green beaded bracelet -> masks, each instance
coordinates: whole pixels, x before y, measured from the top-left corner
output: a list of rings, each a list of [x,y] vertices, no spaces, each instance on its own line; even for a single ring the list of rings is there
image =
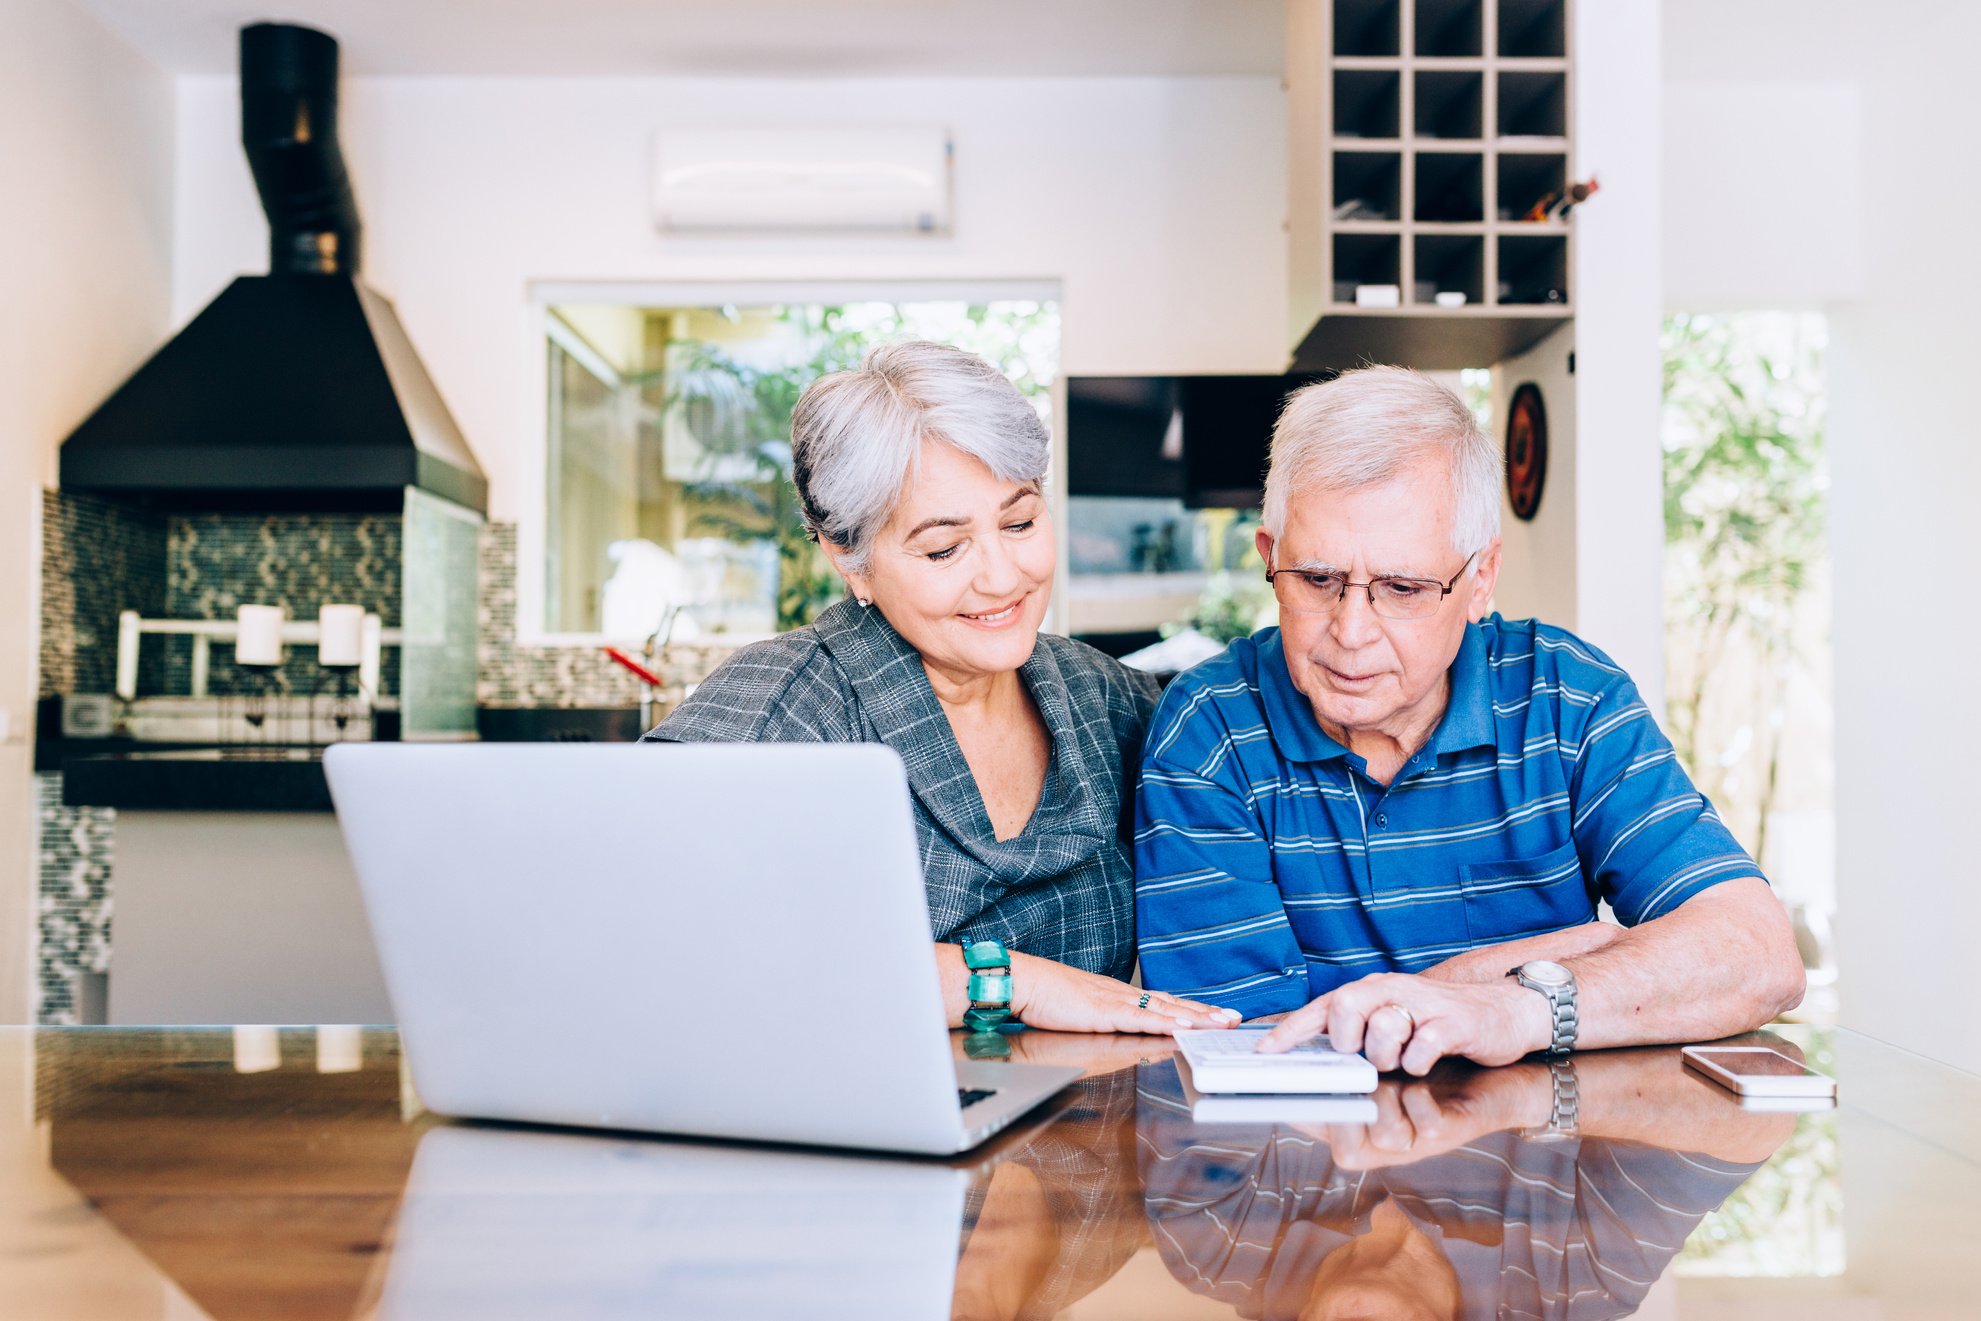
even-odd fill
[[[963,1018],[963,1026],[977,1032],[994,1030],[1012,1017],[1013,980],[1010,969],[1010,955],[1001,943],[993,940],[980,940],[965,945],[963,951],[965,964],[971,971],[966,990],[971,1003]]]

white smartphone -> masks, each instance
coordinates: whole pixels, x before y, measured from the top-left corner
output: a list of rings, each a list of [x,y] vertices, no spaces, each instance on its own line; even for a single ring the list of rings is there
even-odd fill
[[[1721,1047],[1685,1047],[1681,1052],[1686,1065],[1742,1097],[1791,1098],[1833,1098],[1836,1093],[1836,1081],[1771,1048],[1755,1046]]]

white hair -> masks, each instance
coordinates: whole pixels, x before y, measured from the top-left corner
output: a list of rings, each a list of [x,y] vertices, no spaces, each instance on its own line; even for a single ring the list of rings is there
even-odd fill
[[[1311,489],[1353,490],[1381,484],[1428,457],[1445,463],[1452,483],[1452,549],[1469,555],[1485,548],[1500,532],[1502,461],[1499,449],[1482,431],[1471,411],[1453,391],[1417,372],[1396,366],[1375,366],[1346,372],[1332,380],[1304,387],[1290,395],[1274,427],[1262,512],[1263,527],[1277,540],[1285,528],[1290,502],[1299,491]]]
[[[848,568],[864,569],[874,536],[892,515],[926,442],[941,442],[981,462],[1002,480],[1020,483],[1042,482],[1049,466],[1051,442],[1037,410],[995,366],[972,353],[926,340],[887,344],[869,351],[859,368],[822,377],[806,388],[795,407],[792,423],[793,477],[807,530],[848,554]]]

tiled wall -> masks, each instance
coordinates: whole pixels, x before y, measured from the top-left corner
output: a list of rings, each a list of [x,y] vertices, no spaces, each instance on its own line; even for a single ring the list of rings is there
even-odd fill
[[[387,628],[401,624],[402,520],[399,514],[309,514],[203,514],[171,516],[168,527],[165,614],[169,618],[232,619],[239,604],[285,604],[292,620],[313,620],[323,603],[356,603],[379,615]],[[269,673],[279,691],[309,693],[327,677],[314,663],[314,648],[290,646],[284,665]],[[145,646],[165,651],[165,692],[189,691],[191,648],[188,638],[150,639]],[[243,691],[248,674],[232,664],[230,647],[214,647],[208,687],[217,695]],[[396,649],[385,650],[381,685],[386,693],[398,693]]]
[[[89,496],[46,490],[43,501],[43,572],[40,616],[39,689],[42,696],[76,692],[110,692],[114,686],[117,621],[120,610],[132,608],[154,617],[166,612],[168,523],[164,515],[143,512]],[[159,692],[164,681],[162,650],[154,645],[140,671],[140,689]]]
[[[78,983],[83,973],[103,973],[109,966],[111,909],[110,884],[114,814],[111,809],[70,807],[63,805],[60,774],[36,775],[39,884],[37,903],[38,956],[37,963],[37,1023],[66,1024],[78,1022]]]

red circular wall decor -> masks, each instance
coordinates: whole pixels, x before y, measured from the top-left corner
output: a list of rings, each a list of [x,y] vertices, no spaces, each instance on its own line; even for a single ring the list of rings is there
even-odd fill
[[[1512,510],[1522,521],[1535,518],[1545,483],[1548,453],[1546,415],[1539,386],[1529,381],[1516,388],[1510,404],[1504,445],[1507,487]]]

